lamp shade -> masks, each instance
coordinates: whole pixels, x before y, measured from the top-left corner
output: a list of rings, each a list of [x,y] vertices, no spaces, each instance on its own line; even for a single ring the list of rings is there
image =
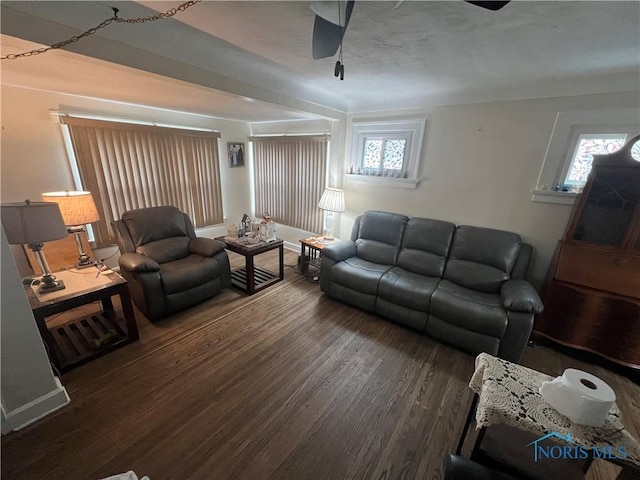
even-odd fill
[[[343,190],[338,189],[334,188],[326,188],[324,191],[320,201],[318,205],[319,208],[327,211],[340,213],[345,211],[345,205],[344,194]]]
[[[98,221],[100,218],[91,193],[87,191],[62,191],[58,192],[50,192],[41,194],[43,202],[54,202],[58,204],[66,226],[79,226]]]
[[[61,239],[67,237],[67,231],[59,208],[56,203],[40,202],[31,202],[27,199],[25,202],[1,204],[1,210],[2,222],[9,244],[36,244]]]

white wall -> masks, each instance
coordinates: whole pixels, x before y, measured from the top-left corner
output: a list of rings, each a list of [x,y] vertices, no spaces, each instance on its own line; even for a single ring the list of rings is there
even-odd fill
[[[21,427],[68,403],[69,399],[65,389],[54,376],[43,344],[11,254],[4,232],[1,228],[1,291],[0,319],[1,339],[1,362],[2,366],[0,379],[2,415],[2,434]]]
[[[418,114],[428,117],[420,169],[421,182],[416,190],[346,183],[345,190],[347,212],[342,215],[342,232],[350,232],[355,217],[368,209],[376,209],[445,220],[460,224],[476,225],[516,232],[535,247],[535,256],[530,275],[533,282],[540,285],[545,275],[556,243],[562,237],[572,206],[532,202],[530,189],[535,186],[552,132],[557,113],[563,111],[620,108],[640,108],[638,92],[620,93],[428,108],[404,113]],[[402,114],[404,112],[387,112],[383,114],[357,115],[357,119],[381,119]],[[350,116],[349,130],[354,118]]]

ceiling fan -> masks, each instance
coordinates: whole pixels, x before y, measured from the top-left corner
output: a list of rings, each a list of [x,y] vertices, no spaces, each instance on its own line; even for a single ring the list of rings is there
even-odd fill
[[[312,47],[313,59],[320,59],[333,56],[341,45],[346,30],[355,4],[355,0],[332,0],[322,1],[310,0],[310,8],[316,15],[314,25]],[[503,1],[485,1],[463,0],[466,2],[488,10],[496,11],[504,7],[511,0]],[[336,65],[336,77],[340,74],[338,70],[341,63],[341,58]],[[405,0],[397,0],[395,7],[397,8]],[[344,75],[344,69],[342,65],[342,70],[341,79]]]

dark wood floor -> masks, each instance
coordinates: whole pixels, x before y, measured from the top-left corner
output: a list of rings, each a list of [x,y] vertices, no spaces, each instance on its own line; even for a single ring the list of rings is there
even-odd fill
[[[152,324],[137,312],[141,340],[67,373],[61,378],[73,401],[54,415],[2,439],[2,479],[97,479],[130,470],[155,480],[188,479],[370,479],[442,479],[442,458],[455,449],[472,396],[467,384],[473,371],[473,357],[416,333],[334,301],[321,294],[318,286],[287,268],[286,280],[250,298],[231,288],[215,298],[167,320]],[[631,433],[640,432],[640,388],[624,376],[571,358],[541,346],[526,351],[523,364],[556,376],[569,367],[586,369],[608,382],[618,394],[618,402]],[[616,468],[596,460],[588,479],[614,479]],[[295,264],[296,254],[287,251],[286,263]],[[269,254],[259,257],[272,265],[276,258]],[[233,254],[234,265],[241,260]]]

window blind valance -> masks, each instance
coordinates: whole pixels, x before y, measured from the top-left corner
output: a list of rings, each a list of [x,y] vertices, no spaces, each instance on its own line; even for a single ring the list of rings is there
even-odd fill
[[[71,126],[87,127],[94,128],[107,128],[113,130],[125,130],[131,132],[144,132],[160,134],[173,134],[190,137],[209,138],[220,138],[220,133],[182,128],[151,125],[105,120],[77,117],[66,115],[60,115],[59,118],[60,123]]]
[[[320,135],[285,135],[263,136],[250,136],[248,141],[255,142],[288,142],[292,143],[307,142],[326,142],[330,140],[330,135],[326,134]]]

